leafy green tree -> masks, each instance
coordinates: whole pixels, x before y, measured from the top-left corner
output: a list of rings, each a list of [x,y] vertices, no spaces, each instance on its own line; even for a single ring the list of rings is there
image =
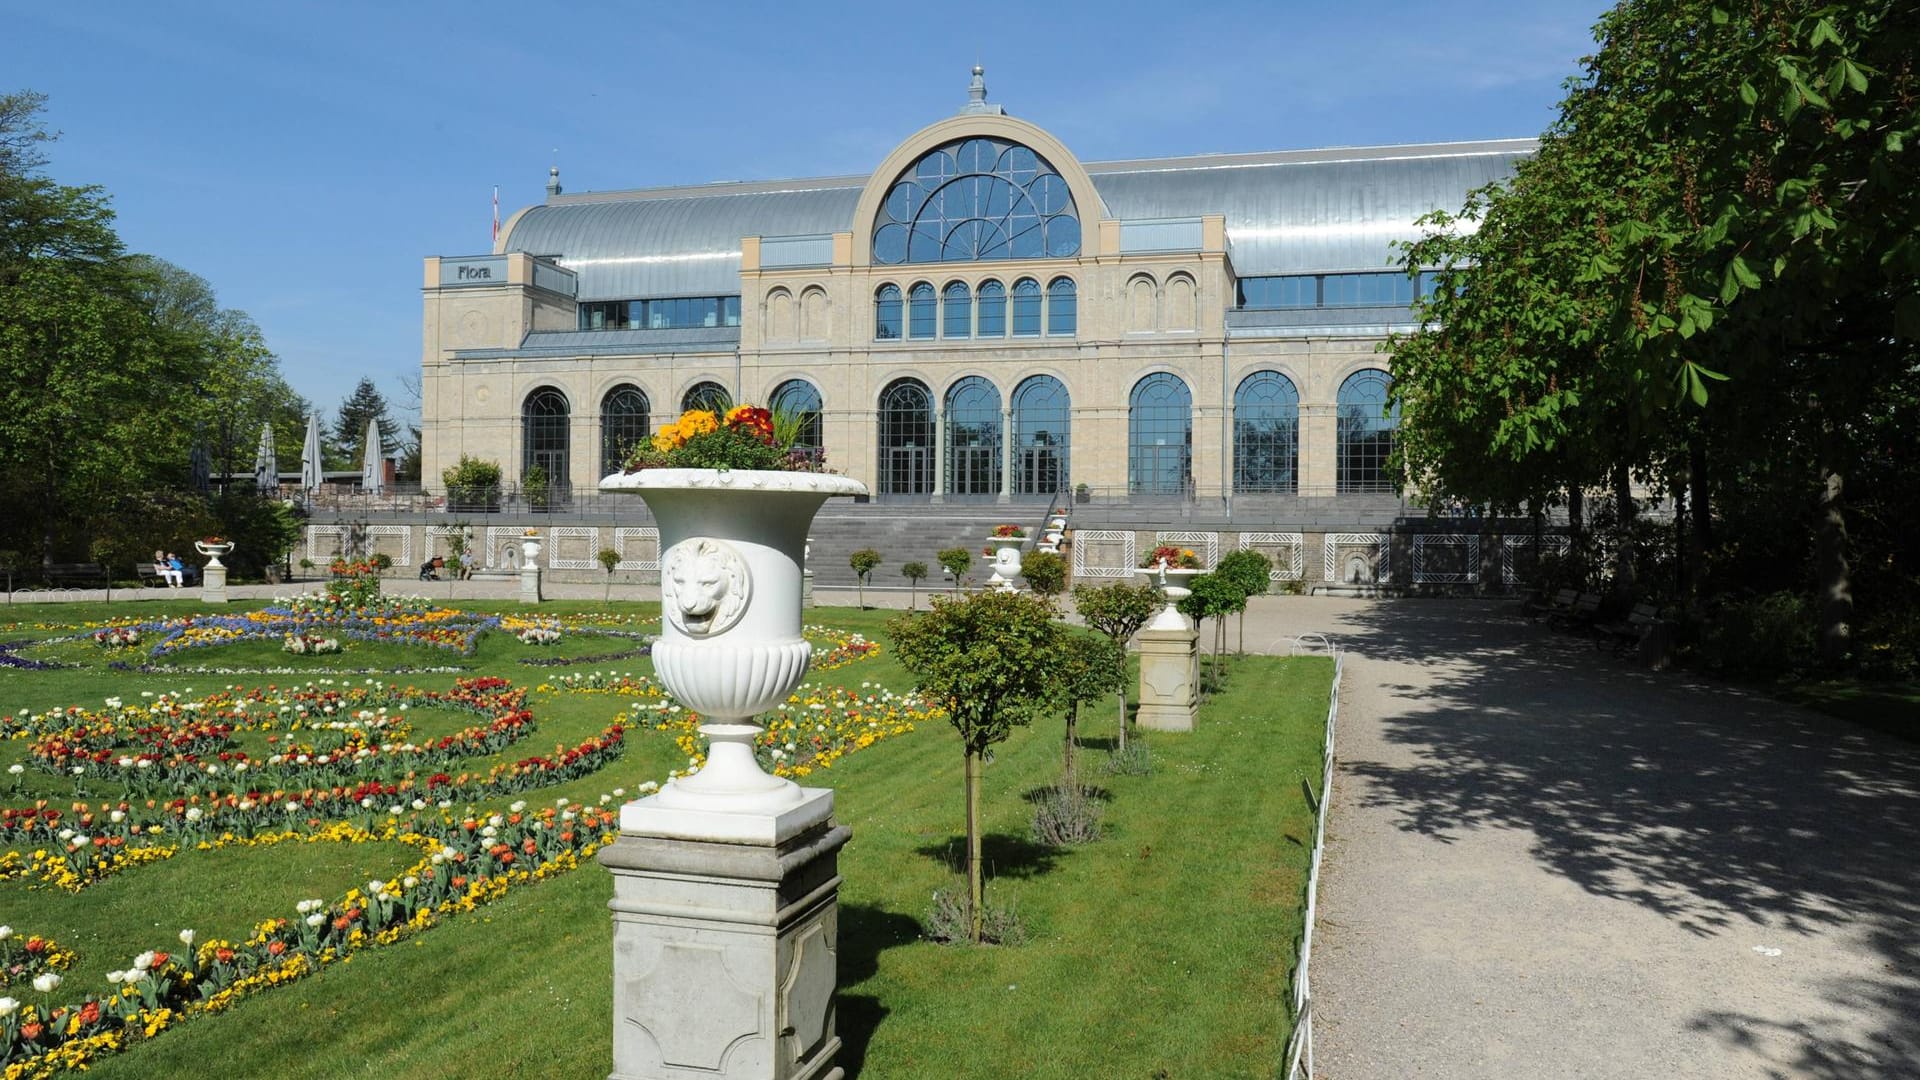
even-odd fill
[[[455,464],[443,470],[442,479],[447,491],[448,507],[453,510],[470,509],[490,511],[498,509],[502,471],[498,463],[463,454]]]
[[[1103,586],[1084,584],[1075,587],[1072,593],[1075,609],[1086,624],[1107,637],[1123,656],[1127,644],[1135,634],[1151,620],[1163,604],[1163,594],[1156,586],[1119,581]],[[1127,700],[1123,684],[1116,691],[1118,703],[1118,747],[1124,752],[1127,744]]]
[[[852,552],[849,559],[850,566],[856,574],[857,578],[859,605],[861,609],[865,610],[864,595],[864,587],[871,572],[881,564],[883,558],[878,551],[870,548],[864,548]]]
[[[1063,768],[1066,788],[1076,785],[1077,718],[1081,706],[1113,692],[1124,695],[1126,670],[1124,647],[1109,638],[1072,630],[1065,636],[1059,687],[1067,708]]]
[[[902,665],[917,678],[919,691],[944,709],[962,741],[965,757],[967,868],[973,943],[980,942],[984,899],[980,807],[984,760],[990,747],[1006,739],[1014,726],[1025,726],[1053,699],[1062,667],[1066,629],[1053,621],[1054,610],[1046,601],[1021,593],[985,591],[957,599],[935,597],[928,615],[890,619],[887,627]]]
[[[972,568],[974,556],[971,550],[962,546],[940,550],[936,555],[936,559],[953,579],[953,593],[957,595],[960,591],[966,575]]]
[[[620,553],[615,549],[610,547],[601,549],[596,553],[596,559],[603,568],[606,574],[606,587],[602,602],[610,602],[610,594],[612,577],[621,559]]]
[[[901,569],[902,576],[908,579],[910,583],[910,611],[916,610],[917,604],[917,587],[919,582],[928,576],[929,568],[924,562],[911,561],[904,564]]]
[[[1242,549],[1229,554],[1220,560],[1215,571],[1233,581],[1249,600],[1252,596],[1265,595],[1271,586],[1272,560],[1264,553],[1249,549]],[[1239,651],[1244,654],[1244,618],[1248,604],[1243,602],[1239,610]]]
[[[1214,642],[1210,661],[1212,686],[1219,686],[1225,635],[1225,616],[1244,610],[1248,598],[1237,580],[1217,570],[1196,576],[1187,583],[1190,594],[1177,602],[1177,609],[1198,624],[1207,618],[1214,621]]]
[[[1057,596],[1066,589],[1066,562],[1059,554],[1051,552],[1029,551],[1023,557],[1021,571],[1029,586],[1036,594],[1050,598]]]

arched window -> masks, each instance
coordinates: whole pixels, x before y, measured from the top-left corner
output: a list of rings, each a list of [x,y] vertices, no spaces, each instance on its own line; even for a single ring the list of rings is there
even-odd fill
[[[693,385],[683,395],[681,407],[683,412],[698,409],[723,414],[733,406],[732,394],[720,384],[710,381],[703,381]]]
[[[634,445],[648,438],[650,434],[650,404],[645,392],[630,384],[622,384],[609,391],[602,400],[600,426],[601,440],[600,475],[604,476],[619,472],[623,466],[626,455]]]
[[[1386,372],[1370,369],[1354,373],[1342,383],[1337,396],[1337,492],[1341,494],[1392,492],[1395,485],[1387,467],[1399,418],[1398,402],[1391,404],[1391,381]]]
[[[912,286],[909,292],[908,311],[908,322],[909,336],[914,339],[931,339],[935,337],[937,313],[935,291],[931,284],[922,282]]]
[[[878,492],[882,495],[928,495],[933,491],[935,430],[931,395],[927,387],[916,379],[904,378],[890,383],[881,393],[878,404],[878,457],[877,468]]]
[[[1066,386],[1053,376],[1037,375],[1020,382],[1011,398],[1014,439],[1014,495],[1051,498],[1068,490],[1070,482],[1070,400]]]
[[[971,138],[952,142],[928,152],[897,178],[875,220],[872,242],[873,262],[884,264],[1073,256],[1080,251],[1081,227],[1067,183],[1052,166],[1027,147],[993,138]]]
[[[1076,288],[1073,279],[1063,277],[1052,280],[1047,289],[1047,334],[1052,335],[1073,336],[1077,330]]]
[[[803,341],[825,341],[830,335],[830,302],[824,289],[813,287],[803,291],[799,306],[800,324],[798,338]]]
[[[1041,331],[1041,302],[1040,287],[1037,281],[1031,278],[1024,278],[1017,280],[1012,290],[1013,312],[1013,336],[1038,336]]]
[[[1006,294],[1004,286],[998,281],[990,279],[981,283],[978,292],[978,337],[1003,337],[1006,333]]]
[[[1190,390],[1182,380],[1170,373],[1160,372],[1143,377],[1133,388],[1129,402],[1129,490],[1131,494],[1155,495],[1181,495],[1187,492],[1191,484],[1192,431]]]
[[[522,487],[530,495],[538,488],[527,481],[544,479],[543,500],[565,489],[570,481],[570,406],[564,394],[554,387],[542,387],[530,392],[523,403],[522,424],[523,456],[521,474]]]
[[[1243,379],[1236,390],[1233,405],[1234,492],[1239,493],[1297,493],[1299,399],[1295,386],[1285,375],[1271,370],[1255,372]]]
[[[798,431],[793,446],[817,462],[823,451],[822,426],[822,399],[817,387],[802,378],[783,381],[774,389],[769,400],[769,408],[778,415],[794,417],[798,424]]]
[[[968,286],[963,282],[956,281],[947,285],[943,291],[942,336],[949,338],[966,338],[971,336],[972,310],[972,299]]]
[[[1002,434],[1001,401],[998,389],[984,377],[968,376],[957,381],[947,393],[945,410],[947,473],[946,492],[953,497],[997,496],[1001,490],[1001,456]]]
[[[896,340],[903,336],[902,294],[897,285],[884,284],[875,293],[875,338],[881,340]]]

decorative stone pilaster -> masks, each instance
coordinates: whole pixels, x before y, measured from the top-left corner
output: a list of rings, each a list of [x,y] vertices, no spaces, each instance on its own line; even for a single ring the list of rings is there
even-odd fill
[[[1135,719],[1138,726],[1144,729],[1167,731],[1193,731],[1199,684],[1197,633],[1190,629],[1144,629],[1135,636],[1140,662],[1139,704]]]
[[[531,530],[522,539],[522,558],[520,570],[520,598],[523,603],[536,604],[542,602],[541,571],[538,561],[542,546],[539,536]]]

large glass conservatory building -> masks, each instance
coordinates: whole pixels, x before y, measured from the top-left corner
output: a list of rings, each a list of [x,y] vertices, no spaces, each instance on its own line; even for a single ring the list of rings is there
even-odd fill
[[[552,484],[590,490],[636,440],[691,405],[751,400],[810,415],[803,438],[835,469],[865,480],[879,500],[1040,502],[1074,491],[1095,499],[1283,498],[1385,492],[1394,426],[1382,339],[1409,324],[1408,306],[1422,282],[1392,268],[1396,248],[1427,210],[1458,207],[1469,190],[1509,174],[1531,139],[1082,163],[1048,132],[987,103],[979,72],[962,112],[909,136],[870,175],[564,195],[555,176],[546,201],[513,215],[491,254],[427,259],[423,366],[425,475],[429,484],[464,453],[500,462],[511,481],[538,465]]]

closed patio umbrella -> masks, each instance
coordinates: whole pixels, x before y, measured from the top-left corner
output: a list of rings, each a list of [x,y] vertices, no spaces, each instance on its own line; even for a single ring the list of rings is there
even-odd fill
[[[322,485],[322,462],[320,437],[317,414],[310,414],[303,446],[301,470],[301,487],[310,494]]]
[[[263,494],[276,492],[278,487],[278,470],[277,455],[271,422],[263,424],[254,470],[256,488]]]
[[[369,418],[367,426],[363,464],[362,487],[363,492],[369,494],[381,494],[384,488],[383,451],[380,432],[377,418]]]

